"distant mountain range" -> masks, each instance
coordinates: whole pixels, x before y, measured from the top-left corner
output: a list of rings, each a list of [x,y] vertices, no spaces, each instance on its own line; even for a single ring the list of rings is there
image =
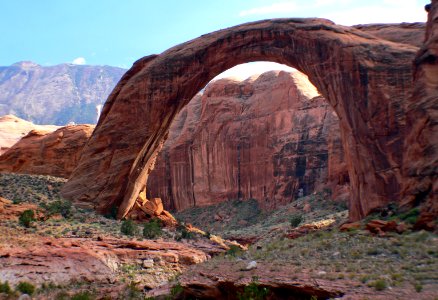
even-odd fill
[[[98,66],[63,64],[52,66],[43,66],[30,62],[20,62],[10,66],[0,67],[0,115],[12,114],[36,124],[45,124],[64,125],[71,122],[78,123],[96,123],[98,112],[112,90],[126,70],[121,68],[106,66]]]

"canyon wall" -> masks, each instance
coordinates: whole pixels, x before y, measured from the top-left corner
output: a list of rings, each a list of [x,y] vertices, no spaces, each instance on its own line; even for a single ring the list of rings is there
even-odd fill
[[[341,175],[347,173],[340,138],[338,118],[326,100],[322,98],[304,75],[298,72],[271,71],[260,75],[256,75],[244,81],[229,79],[216,80],[207,86],[203,93],[194,97],[175,119],[169,131],[169,137],[158,157],[155,167],[148,180],[147,195],[161,197],[167,208],[179,210],[194,206],[208,205],[231,199],[257,199],[262,207],[269,209],[291,201],[296,198],[322,189],[327,182],[329,172],[333,189],[339,183],[349,182]],[[329,163],[328,144],[329,140],[336,161]]]

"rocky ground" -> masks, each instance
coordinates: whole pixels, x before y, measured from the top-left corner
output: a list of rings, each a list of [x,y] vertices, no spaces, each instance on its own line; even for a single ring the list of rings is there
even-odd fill
[[[304,299],[324,299],[340,297],[344,299],[438,299],[438,236],[432,232],[411,230],[419,211],[400,213],[393,207],[371,216],[362,222],[340,226],[347,221],[346,204],[328,201],[329,190],[304,197],[273,212],[266,212],[260,209],[257,201],[231,201],[208,207],[190,209],[174,214],[183,226],[162,229],[159,236],[151,239],[143,236],[140,223],[135,225],[129,235],[121,232],[123,222],[72,206],[58,195],[64,180],[56,177],[0,174],[0,299],[17,299],[22,292],[31,293],[29,286],[34,288],[32,299]],[[27,228],[22,216],[25,210],[34,210],[35,218]],[[224,242],[219,235],[248,245],[248,249]]]

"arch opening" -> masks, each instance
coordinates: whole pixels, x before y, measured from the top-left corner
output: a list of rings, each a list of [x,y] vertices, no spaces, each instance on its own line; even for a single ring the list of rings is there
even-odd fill
[[[409,86],[411,79],[411,64],[416,48],[407,46],[401,48],[352,28],[338,26],[329,21],[321,19],[278,19],[245,24],[208,34],[170,49],[159,55],[148,56],[137,61],[121,80],[108,99],[93,135],[84,149],[81,160],[63,190],[64,196],[104,212],[117,205],[119,218],[124,217],[129,211],[147,179],[152,165],[167,136],[169,127],[175,116],[203,86],[217,75],[235,65],[259,60],[276,62],[293,67],[304,73],[333,107],[340,119],[342,137],[350,178],[351,188],[350,219],[357,220],[376,207],[397,199],[399,191],[401,154],[398,149],[404,140],[395,132],[400,132],[402,124],[391,116],[403,114],[402,101],[410,94],[410,90],[400,86]]]
[[[305,75],[287,66],[263,62],[255,64],[241,64],[218,75],[210,82],[182,109],[173,122],[169,130],[169,136],[148,179],[146,193],[148,200],[157,197],[161,198],[166,209],[177,211],[196,206],[204,206],[230,200],[257,200],[261,208],[274,209],[329,186],[335,192],[333,196],[347,197],[346,186],[338,183],[340,174],[348,176],[343,159],[339,130],[339,120],[331,107],[308,80]],[[329,157],[329,142],[336,155],[336,167]]]

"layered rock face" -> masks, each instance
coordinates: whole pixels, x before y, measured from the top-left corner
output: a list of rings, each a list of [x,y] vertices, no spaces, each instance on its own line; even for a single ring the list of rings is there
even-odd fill
[[[421,22],[411,23],[389,24],[365,24],[352,26],[355,28],[373,35],[380,38],[394,42],[399,43],[412,45],[417,47],[421,47],[423,43],[424,39],[424,35],[426,24]]]
[[[31,130],[37,130],[41,132],[52,132],[60,127],[59,126],[49,125],[37,125],[19,118],[15,116],[11,115],[6,115],[1,117],[0,118],[0,155],[7,151],[9,148],[17,142],[23,137],[27,135]]]
[[[35,129],[31,131],[7,151],[0,156],[0,172],[4,172],[32,174],[49,175],[68,178],[80,159],[82,149],[94,130],[94,125],[70,125],[65,127],[60,128],[54,132],[42,131]]]
[[[0,67],[0,115],[12,114],[37,124],[48,124],[65,125],[71,122],[96,124],[99,110],[109,94],[126,70],[121,68],[106,66],[94,66],[63,64],[45,67],[31,62],[21,62],[5,67]]]
[[[81,160],[63,189],[64,196],[84,205],[93,207],[102,212],[118,207],[118,218],[124,217],[132,208],[139,194],[144,188],[158,151],[167,136],[170,125],[177,114],[213,77],[235,65],[256,60],[273,61],[291,66],[306,74],[339,116],[341,133],[351,186],[350,218],[357,221],[375,208],[400,199],[402,148],[405,127],[404,102],[411,94],[412,61],[418,49],[414,46],[386,41],[356,29],[336,25],[329,21],[321,19],[277,19],[244,24],[205,35],[172,48],[161,54],[142,58],[125,74],[106,102],[94,134],[85,147]]]
[[[194,206],[208,205],[231,199],[257,199],[262,207],[271,208],[291,201],[297,197],[311,193],[327,183],[328,167],[328,147],[329,133],[339,138],[332,140],[334,153],[343,153],[339,135],[338,119],[326,100],[321,97],[303,74],[296,72],[271,71],[241,82],[231,79],[220,79],[209,84],[203,93],[196,96],[176,117],[170,128],[169,137],[158,157],[156,165],[148,180],[147,193],[161,198],[167,208],[179,210]],[[343,171],[334,169],[330,172],[335,181],[341,176],[334,173],[346,171],[345,163]],[[336,163],[342,166],[342,156],[338,162],[329,164],[335,168]]]
[[[414,61],[414,89],[412,97],[408,98],[406,111],[408,132],[404,146],[404,154],[403,169],[405,177],[403,188],[403,204],[409,206],[423,205],[420,223],[434,223],[438,214],[438,1],[434,0],[425,8],[429,11],[425,41]]]

